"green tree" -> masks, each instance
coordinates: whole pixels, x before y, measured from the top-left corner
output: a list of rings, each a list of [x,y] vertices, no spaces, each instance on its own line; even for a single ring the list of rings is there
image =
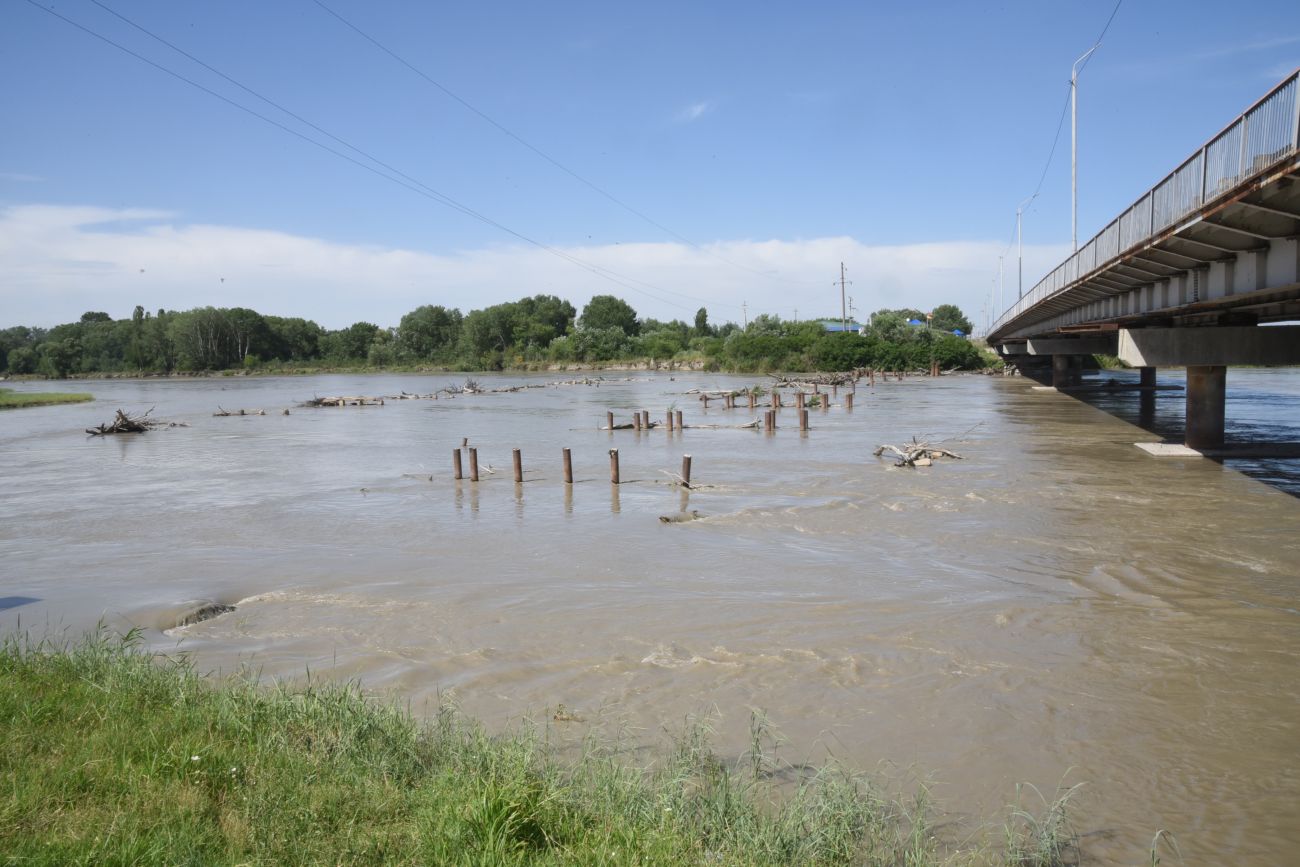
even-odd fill
[[[584,308],[578,324],[582,329],[594,330],[618,328],[630,337],[639,334],[639,325],[635,310],[623,300],[611,295],[599,295],[593,297]]]
[[[287,317],[265,316],[264,320],[270,333],[271,351],[265,358],[286,361],[304,361],[316,359],[320,356],[320,346],[324,331],[316,322],[298,317]]]
[[[972,325],[969,320],[956,305],[948,304],[943,304],[935,307],[932,312],[933,317],[930,323],[931,327],[939,331],[950,332],[954,330],[960,330],[968,336],[972,331]]]
[[[322,355],[335,361],[359,361],[367,359],[371,345],[379,329],[377,325],[362,321],[353,324],[347,328],[328,332],[321,340]]]
[[[460,338],[463,318],[459,310],[431,305],[423,305],[403,316],[398,327],[397,340],[400,347],[410,358],[421,361],[429,361],[444,355],[457,344]]]
[[[692,336],[708,337],[713,335],[713,330],[710,326],[708,320],[708,314],[705,307],[702,307],[697,310],[694,320],[694,331]]]
[[[28,346],[17,346],[7,352],[7,367],[9,372],[15,374],[31,374],[36,372],[40,360],[40,356],[35,348]]]
[[[67,378],[70,373],[74,371],[81,357],[82,348],[78,339],[73,336],[61,339],[48,340],[40,345],[39,350],[40,359],[37,370],[48,377],[62,379]]]

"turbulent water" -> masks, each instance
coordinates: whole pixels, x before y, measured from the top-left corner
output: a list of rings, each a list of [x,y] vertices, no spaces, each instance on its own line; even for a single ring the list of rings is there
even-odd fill
[[[492,726],[565,707],[566,726],[626,727],[651,742],[692,714],[713,714],[720,749],[734,756],[745,748],[750,708],[763,709],[786,741],[780,755],[792,762],[833,756],[861,769],[926,777],[963,836],[1004,815],[1019,782],[1033,782],[1049,799],[1059,784],[1086,783],[1074,800],[1086,853],[1099,863],[1139,863],[1158,828],[1173,832],[1187,864],[1278,865],[1300,850],[1300,677],[1300,461],[1230,462],[1149,457],[1132,444],[1181,429],[1182,394],[1161,392],[1153,415],[1131,393],[1084,402],[1012,378],[950,377],[861,385],[852,408],[813,409],[807,434],[787,407],[775,433],[731,428],[601,432],[608,409],[625,423],[633,410],[683,409],[687,425],[742,425],[760,414],[702,405],[687,389],[739,387],[755,379],[661,373],[616,381],[350,408],[296,408],[312,395],[430,393],[454,377],[341,377],[83,382],[96,402],[0,414],[0,629],[78,634],[102,619],[117,628],[139,624],[154,647],[190,650],[205,671],[252,665],[268,677],[358,678],[367,689],[408,700],[417,713],[449,697]],[[1300,373],[1293,371],[1229,371],[1229,438],[1300,439]],[[909,471],[870,456],[874,445],[916,437],[942,441],[964,458]],[[82,430],[109,419],[118,407],[188,424],[137,435],[88,438]],[[483,480],[453,482],[451,454],[464,438],[479,449]],[[195,599],[232,604],[236,611],[172,630]],[[553,375],[476,377],[486,387],[551,381]],[[685,453],[693,455],[692,492],[670,485]],[[561,448],[572,448],[576,484],[562,484]],[[623,485],[610,486],[608,449],[619,448]],[[265,416],[212,418],[218,407],[268,410]],[[521,448],[525,483],[512,482],[511,448]],[[704,518],[675,524],[658,517],[696,509]]]

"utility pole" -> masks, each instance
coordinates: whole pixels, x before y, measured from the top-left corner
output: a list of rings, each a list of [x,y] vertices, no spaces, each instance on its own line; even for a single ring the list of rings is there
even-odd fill
[[[798,316],[798,309],[796,306],[794,309],[794,320],[796,323],[799,321]]]
[[[746,331],[748,324],[747,313],[747,301],[742,301],[742,314],[744,322],[744,327]]]
[[[846,281],[846,272],[844,263],[841,261],[841,274],[839,282],[841,290],[842,318],[842,331],[847,331],[847,313],[846,286],[853,281]]]

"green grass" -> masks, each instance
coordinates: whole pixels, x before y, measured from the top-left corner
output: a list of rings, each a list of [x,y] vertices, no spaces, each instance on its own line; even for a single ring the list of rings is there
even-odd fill
[[[5,409],[82,402],[94,400],[93,395],[86,393],[32,393],[16,392],[10,389],[0,389],[0,409]]]
[[[687,724],[666,753],[645,768],[632,764],[621,744],[588,744],[580,757],[559,759],[543,731],[532,728],[492,737],[448,707],[424,724],[402,710],[366,699],[354,686],[265,687],[244,678],[215,682],[198,676],[186,658],[163,658],[142,652],[135,634],[123,640],[98,634],[73,647],[9,637],[0,647],[0,863],[16,865],[94,864],[807,865],[1054,864],[1051,851],[1030,837],[1063,821],[1064,800],[1041,819],[1017,812],[1017,843],[1007,852],[940,845],[925,790],[906,804],[884,796],[860,776],[832,765],[778,786],[772,734],[762,716],[753,717],[751,749],[732,766],[711,752],[707,725]]]

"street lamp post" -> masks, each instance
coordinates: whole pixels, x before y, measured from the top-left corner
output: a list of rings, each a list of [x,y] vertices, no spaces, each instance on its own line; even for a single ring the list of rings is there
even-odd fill
[[[1090,55],[1100,47],[1099,42],[1081,56],[1073,65],[1070,83],[1071,89],[1072,147],[1072,242],[1073,252],[1077,252],[1078,248],[1077,241],[1077,80],[1080,64],[1085,62]]]
[[[1017,207],[1016,216],[1016,227],[1018,250],[1018,297],[1023,297],[1023,250],[1022,227],[1022,216],[1024,209],[1036,196],[1036,194],[1027,198]]]

